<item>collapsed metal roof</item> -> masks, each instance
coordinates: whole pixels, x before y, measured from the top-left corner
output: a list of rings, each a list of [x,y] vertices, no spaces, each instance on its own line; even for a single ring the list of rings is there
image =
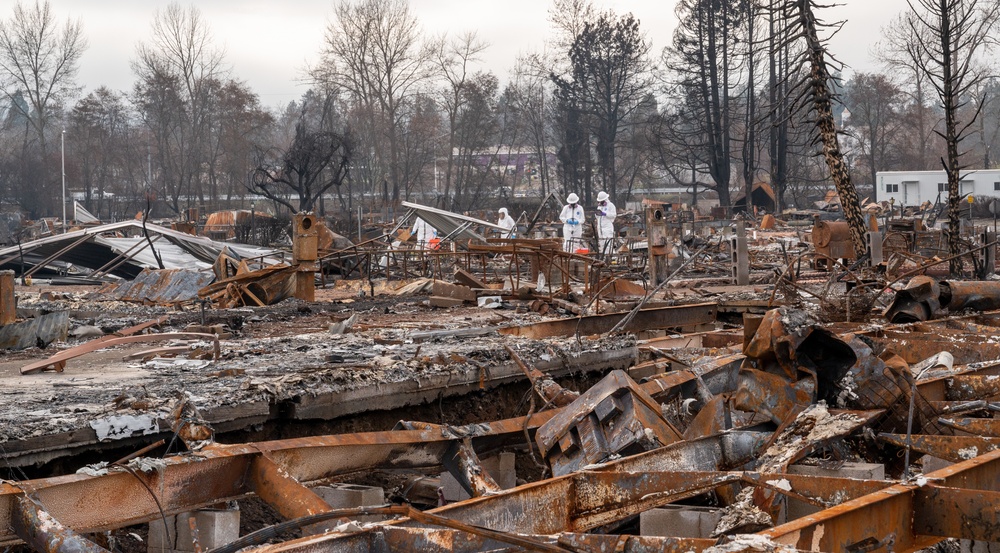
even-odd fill
[[[486,238],[474,230],[477,226],[504,232],[504,228],[484,220],[414,203],[404,201],[401,205],[414,211],[416,215],[438,230],[441,238],[447,237],[456,242],[467,242],[472,241],[482,243],[486,243]]]
[[[225,247],[243,257],[273,256],[276,251],[245,245],[219,242],[203,237],[188,234],[146,222],[145,228],[151,238],[146,240],[141,221],[129,220],[45,237],[15,246],[0,249],[0,269],[21,270],[21,257],[23,253],[25,274],[51,275],[69,272],[72,267],[87,269],[84,273],[98,278],[106,274],[133,280],[144,268],[160,268],[148,244],[152,242],[166,269],[186,269],[207,270]],[[125,233],[133,233],[139,236],[125,237]],[[121,236],[105,236],[112,232]]]

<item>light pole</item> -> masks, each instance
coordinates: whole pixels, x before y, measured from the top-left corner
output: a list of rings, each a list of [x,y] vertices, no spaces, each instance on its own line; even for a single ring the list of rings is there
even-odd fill
[[[252,201],[250,205],[251,211],[250,216],[251,222],[250,243],[255,244],[254,240],[255,236],[255,202]]]
[[[66,233],[67,229],[66,198],[66,183],[65,160],[65,129],[63,129],[61,135],[61,160],[62,182],[62,221],[63,233]]]

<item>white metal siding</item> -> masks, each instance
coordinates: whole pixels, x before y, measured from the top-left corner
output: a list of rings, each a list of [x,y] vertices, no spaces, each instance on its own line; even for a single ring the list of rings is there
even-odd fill
[[[947,182],[945,171],[920,171],[910,172],[894,171],[892,172],[879,172],[877,176],[878,188],[876,193],[879,201],[895,200],[895,205],[916,206],[926,201],[934,202],[938,195],[938,183]],[[960,187],[961,194],[971,194],[976,197],[1000,197],[1000,190],[995,190],[995,183],[1000,182],[1000,170],[981,170],[962,174],[964,178]],[[941,200],[946,201],[947,194],[941,193]]]

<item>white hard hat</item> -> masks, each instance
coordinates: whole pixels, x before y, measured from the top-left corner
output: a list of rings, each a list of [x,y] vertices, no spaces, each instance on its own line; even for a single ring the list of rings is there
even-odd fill
[[[599,192],[597,196],[597,200],[598,202],[605,201],[609,199],[609,195],[606,192],[602,191],[600,192]]]
[[[507,208],[503,207],[502,206],[499,210],[499,213],[505,214],[509,213],[508,212]]]
[[[572,204],[578,203],[579,202],[579,198],[576,193],[571,193],[567,198],[567,203]]]

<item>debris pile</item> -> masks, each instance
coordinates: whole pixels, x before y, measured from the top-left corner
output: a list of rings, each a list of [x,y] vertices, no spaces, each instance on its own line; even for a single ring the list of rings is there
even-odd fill
[[[1000,471],[1000,300],[992,280],[935,279],[927,272],[948,260],[897,247],[890,234],[911,232],[890,224],[885,250],[855,259],[844,224],[819,218],[750,220],[720,221],[650,202],[622,217],[631,226],[605,255],[562,251],[562,241],[547,230],[494,238],[496,224],[415,204],[381,236],[351,244],[320,236],[315,215],[295,216],[288,256],[169,230],[127,238],[106,235],[129,227],[98,226],[23,244],[31,275],[0,273],[0,346],[13,351],[0,363],[5,410],[0,411],[0,453],[6,473],[0,487],[0,543],[50,551],[104,550],[463,551],[914,551],[945,539],[968,540],[971,548],[1000,540],[994,514]],[[436,250],[418,246],[401,230],[414,214],[439,230]],[[78,273],[72,288],[43,287],[26,277]],[[975,270],[989,264],[969,257]]]

